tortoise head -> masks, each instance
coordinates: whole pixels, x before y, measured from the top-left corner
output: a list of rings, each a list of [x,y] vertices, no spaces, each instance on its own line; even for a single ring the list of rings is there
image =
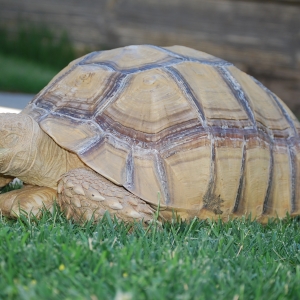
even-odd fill
[[[34,122],[30,116],[24,114],[2,113],[0,115],[0,173],[2,174],[15,176],[18,174],[12,174],[18,172],[24,169],[30,160],[30,152],[32,145],[32,140],[34,136]]]

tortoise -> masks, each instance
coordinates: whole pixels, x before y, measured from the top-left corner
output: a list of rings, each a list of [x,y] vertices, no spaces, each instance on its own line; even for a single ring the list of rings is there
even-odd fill
[[[183,46],[161,47],[149,45],[138,45],[91,53],[72,62],[52,79],[48,85],[32,100],[20,114],[0,114],[0,183],[2,187],[16,176],[25,183],[24,188],[0,195],[0,208],[3,215],[13,217],[19,214],[20,210],[38,215],[42,207],[50,208],[56,199],[68,218],[78,221],[99,220],[106,212],[126,221],[141,220],[148,222],[154,219],[154,212],[158,211],[161,220],[170,220],[175,216],[184,220],[196,217],[203,219],[224,219],[249,216],[265,223],[269,217],[285,217],[288,212],[292,217],[300,213],[300,124],[288,107],[274,94],[255,79],[236,68],[233,64],[208,54]]]

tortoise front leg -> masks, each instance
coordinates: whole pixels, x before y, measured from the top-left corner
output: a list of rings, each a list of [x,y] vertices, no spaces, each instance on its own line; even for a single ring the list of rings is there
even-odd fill
[[[84,222],[89,220],[93,217],[95,221],[99,220],[104,214],[106,212],[113,216],[114,215],[118,218],[126,221],[141,220],[147,222],[153,219],[154,210],[144,201],[129,192],[125,188],[116,185],[102,176],[91,170],[83,168],[79,168],[70,171],[63,175],[58,185],[58,202],[63,211],[65,211],[68,219],[71,218],[78,222]]]
[[[19,216],[23,212],[27,213],[28,217],[32,214],[38,217],[40,216],[41,210],[42,208],[46,208],[47,210],[51,210],[53,206],[55,200],[57,196],[57,192],[53,189],[46,187],[30,186],[28,185],[20,189],[11,191],[4,194],[0,195],[0,213],[5,216],[14,218]]]

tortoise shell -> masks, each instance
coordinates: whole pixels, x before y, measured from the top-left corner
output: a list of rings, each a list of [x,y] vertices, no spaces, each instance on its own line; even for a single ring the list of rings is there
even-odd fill
[[[77,154],[87,166],[148,202],[183,211],[188,215],[207,216],[217,214],[251,214],[257,216],[266,214],[284,216],[286,212],[299,213],[300,160],[299,143],[300,125],[296,118],[282,101],[259,82],[225,61],[205,53],[181,46],[163,47],[144,45],[125,47],[107,51],[94,52],[72,62],[55,77],[29,104],[23,112],[29,114],[40,124],[41,128],[62,147]]]

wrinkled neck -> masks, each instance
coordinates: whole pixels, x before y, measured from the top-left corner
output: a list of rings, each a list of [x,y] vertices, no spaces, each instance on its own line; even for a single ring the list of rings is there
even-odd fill
[[[17,177],[28,184],[51,187],[56,189],[57,183],[61,176],[63,174],[72,168],[82,167],[83,163],[78,159],[76,155],[65,150],[55,143],[54,140],[47,135],[32,118],[30,118],[32,122],[32,131],[29,136],[19,145],[17,150],[11,158],[6,174],[12,176]]]

